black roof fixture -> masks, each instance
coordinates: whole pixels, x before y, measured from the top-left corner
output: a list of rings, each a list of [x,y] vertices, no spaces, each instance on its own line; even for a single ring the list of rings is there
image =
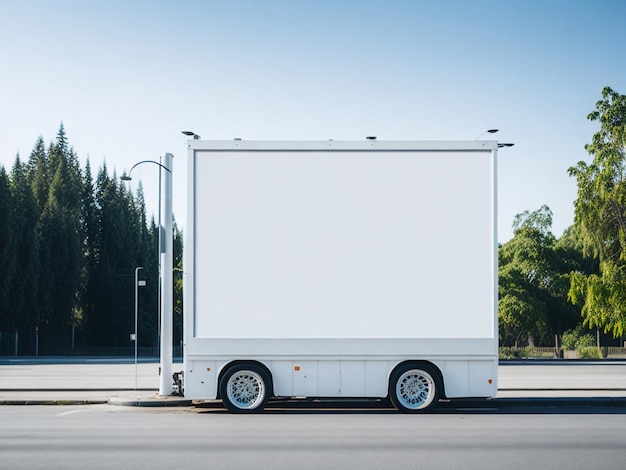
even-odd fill
[[[196,134],[192,131],[181,131],[183,134],[193,138],[195,140],[201,139],[200,138],[200,136]]]
[[[473,140],[478,140],[484,135],[488,133],[493,134],[498,132],[499,130],[500,129],[493,128],[485,131]]]

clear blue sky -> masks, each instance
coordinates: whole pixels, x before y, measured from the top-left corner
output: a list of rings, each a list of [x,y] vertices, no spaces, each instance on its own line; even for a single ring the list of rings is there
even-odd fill
[[[511,226],[515,214],[547,204],[554,212],[553,232],[557,237],[572,223],[576,184],[567,174],[568,167],[589,158],[584,149],[598,126],[586,119],[606,85],[626,95],[626,52],[623,39],[626,28],[626,2],[619,0],[508,0],[490,1],[297,0],[165,1],[0,0],[0,163],[9,171],[18,153],[26,161],[39,135],[47,142],[53,141],[61,121],[81,160],[90,159],[94,174],[104,162],[119,175],[138,161],[171,152],[175,155],[174,208],[179,225],[184,223],[186,141],[180,130],[192,130],[207,139],[362,139],[370,134],[386,140],[472,140],[488,128],[500,128],[497,139],[516,145],[499,153],[499,238],[503,243],[512,237]],[[144,165],[132,173],[143,182],[149,211],[157,210],[157,166]]]

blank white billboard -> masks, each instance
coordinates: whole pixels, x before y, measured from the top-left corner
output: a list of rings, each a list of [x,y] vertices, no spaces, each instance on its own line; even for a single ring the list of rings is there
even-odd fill
[[[495,298],[494,164],[491,151],[281,151],[227,152],[195,150],[194,243],[193,270],[196,338],[494,338]]]

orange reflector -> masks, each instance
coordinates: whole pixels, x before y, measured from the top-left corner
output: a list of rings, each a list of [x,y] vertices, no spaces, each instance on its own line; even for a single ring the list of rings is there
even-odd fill
[[[296,371],[300,371],[300,367],[301,366],[297,365],[295,367],[294,365],[294,370]]]
[[[211,370],[211,368],[209,367],[206,369],[209,373]]]
[[[493,383],[493,380],[492,379],[488,379],[488,383],[491,384]]]

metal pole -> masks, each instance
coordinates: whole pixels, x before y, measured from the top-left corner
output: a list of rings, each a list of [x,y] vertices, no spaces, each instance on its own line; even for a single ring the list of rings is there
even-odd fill
[[[172,183],[172,154],[165,153],[165,166],[169,171],[165,172],[164,183],[163,216],[164,220],[163,234],[164,240],[161,256],[162,278],[163,282],[161,294],[161,331],[160,354],[160,380],[159,395],[172,395],[173,391],[172,366],[173,357],[172,350],[173,326],[173,238]]]
[[[158,270],[157,303],[157,348],[160,348],[160,340],[161,318],[162,313],[161,302],[162,278],[161,256],[163,239],[162,229],[162,216],[161,218],[162,207],[162,155],[159,158],[159,171],[158,194],[158,239],[157,256]]]
[[[135,298],[134,321],[134,350],[135,378],[135,390],[137,390],[137,374],[138,352],[138,299],[139,281],[138,277],[139,271],[143,269],[142,267],[137,267],[135,270],[135,274],[134,278],[135,282]]]

